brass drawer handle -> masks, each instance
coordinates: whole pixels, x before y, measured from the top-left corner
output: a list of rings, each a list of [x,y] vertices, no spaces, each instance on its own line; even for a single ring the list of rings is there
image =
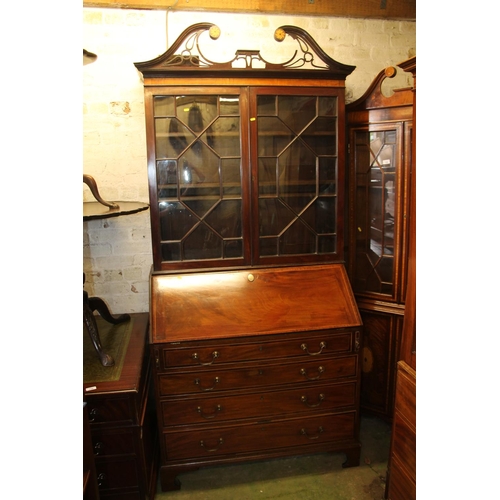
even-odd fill
[[[204,413],[201,407],[199,406],[197,407],[197,411],[203,418],[207,419],[211,419],[216,417],[216,413],[222,411],[222,408],[220,404],[218,404],[215,409],[213,413],[207,414],[209,413]]]
[[[301,396],[301,402],[306,406],[310,408],[314,408],[320,406],[321,404],[325,399],[325,395],[321,393],[318,398],[318,403],[314,404],[312,404],[308,403],[307,398],[305,395]]]
[[[107,477],[105,473],[101,473],[97,476],[97,480],[98,486],[102,488],[107,485]]]
[[[319,345],[320,346],[320,350],[316,352],[313,353],[309,352],[307,345],[307,344],[304,343],[300,346],[302,350],[306,352],[307,354],[311,356],[315,356],[322,353],[323,349],[325,349],[327,345],[326,342],[322,341],[321,341]]]
[[[89,412],[89,422],[94,422],[99,414],[99,412],[97,408],[91,408]]]
[[[318,376],[314,377],[310,377],[307,372],[305,368],[301,368],[300,372],[302,376],[303,376],[308,380],[312,381],[314,380],[318,380],[321,376],[322,373],[324,373],[325,369],[323,366],[319,366],[317,370],[318,372]]]
[[[102,454],[104,450],[104,444],[101,442],[97,442],[94,446],[94,455],[96,455],[97,456]]]
[[[203,440],[200,441],[200,446],[209,452],[214,452],[218,451],[220,447],[223,443],[223,438],[219,438],[218,443],[218,445],[214,448],[207,448],[205,445]]]
[[[199,385],[201,390],[204,391],[210,391],[214,389],[215,387],[219,382],[219,377],[215,377],[214,382],[214,383],[211,387],[205,388],[201,387],[201,382],[199,378],[196,378],[195,381],[194,380],[195,385]]]
[[[214,351],[212,354],[212,360],[208,362],[203,362],[199,361],[199,356],[196,352],[192,354],[192,359],[196,361],[197,360],[198,360],[200,365],[204,366],[208,366],[213,364],[214,362],[220,355],[218,351]]]
[[[315,440],[319,438],[320,436],[324,431],[323,427],[320,426],[318,429],[318,433],[317,434],[313,436],[309,436],[304,428],[301,429],[301,434],[305,436],[310,440]]]

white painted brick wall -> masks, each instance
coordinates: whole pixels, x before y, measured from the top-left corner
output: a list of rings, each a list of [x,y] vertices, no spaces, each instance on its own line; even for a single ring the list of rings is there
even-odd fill
[[[244,15],[221,13],[103,9],[83,8],[83,47],[99,56],[97,61],[83,67],[83,155],[84,173],[95,177],[102,198],[112,201],[149,201],[148,190],[143,89],[141,77],[132,63],[150,60],[163,53],[189,25],[199,22],[213,22],[221,28],[221,37],[212,43],[206,55],[216,61],[232,60],[236,49],[260,49],[263,57],[272,62],[281,62],[289,57],[291,45],[275,43],[273,38],[274,30],[281,25],[296,25],[308,31],[328,55],[342,63],[358,66],[346,81],[346,101],[350,102],[360,97],[378,73],[387,66],[395,65],[416,54],[416,22],[276,15]],[[145,312],[149,310],[149,275],[152,262],[149,211],[127,216],[83,223],[83,267],[86,274],[86,289],[91,296],[98,296],[105,300],[113,314],[128,312]],[[386,88],[411,86],[411,76],[400,72]],[[94,201],[90,191],[84,184],[83,201]]]

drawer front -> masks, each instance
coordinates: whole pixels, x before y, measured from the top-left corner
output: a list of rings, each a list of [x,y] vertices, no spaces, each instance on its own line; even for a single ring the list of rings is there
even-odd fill
[[[158,377],[160,396],[179,395],[193,393],[202,394],[227,390],[235,390],[256,387],[261,387],[285,384],[308,384],[345,377],[354,377],[357,373],[357,355],[333,359],[328,359],[290,363],[274,364],[249,364],[245,367],[237,367],[230,369],[219,369],[212,367],[207,367],[203,369],[190,371],[172,370],[172,372]]]
[[[139,483],[137,462],[135,458],[129,458],[127,459],[118,459],[114,460],[96,459],[96,471],[99,490],[103,490],[121,488],[125,488],[138,487]]]
[[[317,385],[313,387],[306,386],[300,389],[294,389],[278,391],[270,391],[250,394],[226,396],[221,394],[214,397],[195,397],[169,400],[161,402],[161,408],[163,419],[163,426],[169,426],[199,424],[209,425],[213,423],[240,419],[259,418],[269,416],[281,416],[299,413],[315,414],[340,408],[354,406],[356,393],[356,382],[348,382],[331,385]]]
[[[356,411],[333,415],[323,415],[311,418],[301,418],[275,421],[271,422],[257,422],[252,424],[236,426],[223,426],[195,431],[191,430],[187,431],[169,432],[164,433],[165,445],[168,460],[176,460],[214,457],[237,453],[259,452],[264,450],[288,448],[310,444],[326,443],[342,440],[349,440],[355,438],[355,423]]]
[[[134,438],[134,430],[131,428],[121,428],[119,429],[109,429],[111,430],[98,429],[92,430],[92,441],[94,456],[105,457],[114,455],[135,454]]]
[[[348,353],[352,351],[352,332],[333,333],[331,330],[320,334],[302,334],[298,336],[290,334],[288,338],[280,340],[266,340],[266,337],[259,337],[257,341],[250,342],[246,340],[244,344],[225,343],[221,339],[220,343],[207,345],[207,343],[183,343],[182,347],[165,347],[161,349],[162,368],[189,366],[193,367],[218,365],[237,362],[257,360],[284,359],[290,357],[301,357],[306,358],[312,356],[324,357],[333,354]]]
[[[126,424],[138,424],[135,410],[135,406],[130,396],[110,396],[103,398],[87,398],[87,406],[89,414],[89,420],[92,427],[97,424],[103,424],[110,423],[115,424],[119,423]]]

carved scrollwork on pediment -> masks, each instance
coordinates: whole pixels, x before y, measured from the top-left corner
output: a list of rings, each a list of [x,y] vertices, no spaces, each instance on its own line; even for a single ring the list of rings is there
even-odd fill
[[[145,76],[169,76],[176,72],[207,71],[213,72],[226,71],[233,73],[244,71],[260,72],[267,74],[274,72],[326,72],[323,77],[345,79],[356,67],[337,62],[326,54],[312,37],[304,29],[294,26],[281,26],[274,31],[274,40],[279,43],[289,36],[298,43],[295,51],[287,61],[279,63],[273,63],[266,60],[262,57],[259,50],[237,50],[233,59],[225,62],[216,62],[207,57],[202,49],[202,35],[208,32],[211,39],[216,40],[220,37],[220,30],[214,23],[198,23],[186,29],[165,53],[150,61],[135,63],[136,68]]]

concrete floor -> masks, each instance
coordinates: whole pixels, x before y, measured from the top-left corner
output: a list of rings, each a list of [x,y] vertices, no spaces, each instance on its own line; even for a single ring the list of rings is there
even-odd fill
[[[384,496],[386,471],[389,452],[391,428],[389,424],[375,417],[363,416],[361,420],[361,458],[359,467],[343,469],[342,465],[346,455],[339,453],[328,453],[227,466],[211,467],[179,475],[182,486],[180,491],[170,492],[163,492],[158,488],[155,500],[250,500],[279,499],[302,500],[383,500]]]

